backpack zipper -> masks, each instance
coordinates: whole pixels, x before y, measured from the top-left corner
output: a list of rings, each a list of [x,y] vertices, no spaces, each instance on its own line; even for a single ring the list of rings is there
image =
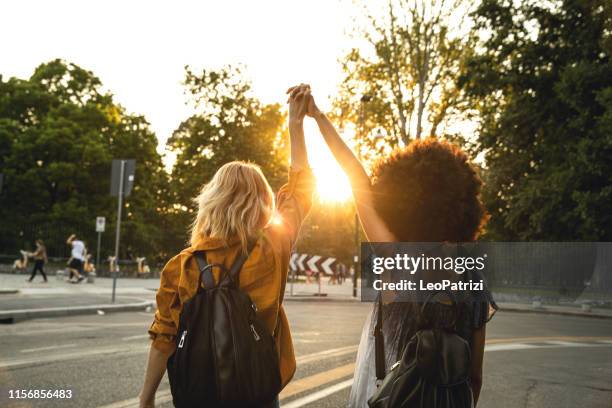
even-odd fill
[[[187,330],[186,330],[182,333],[178,346],[178,348],[183,348],[185,339],[187,332]]]
[[[256,331],[253,324],[250,324],[250,327],[254,337],[255,341],[259,341],[260,339],[260,337]]]

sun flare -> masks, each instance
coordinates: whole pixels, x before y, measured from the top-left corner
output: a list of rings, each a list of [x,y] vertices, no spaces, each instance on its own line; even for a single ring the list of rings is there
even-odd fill
[[[309,158],[311,167],[316,178],[316,189],[320,202],[335,203],[345,202],[351,200],[352,194],[349,181],[346,175],[338,164],[322,139],[316,126],[312,127],[305,124],[305,131],[307,135],[307,145]]]

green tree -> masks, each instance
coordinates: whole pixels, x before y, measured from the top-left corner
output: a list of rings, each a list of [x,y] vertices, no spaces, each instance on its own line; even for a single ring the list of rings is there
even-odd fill
[[[394,146],[401,141],[406,145],[413,138],[432,136],[448,132],[445,125],[457,120],[457,115],[461,112],[462,96],[455,84],[463,58],[471,51],[473,42],[466,17],[470,2],[459,0],[438,0],[424,1],[390,0],[386,6],[375,9],[364,7],[365,22],[356,35],[370,47],[352,49],[342,60],[344,75],[335,104],[335,113],[341,119],[357,125],[357,133],[366,150],[380,151],[386,145]],[[385,138],[373,137],[381,130]],[[385,9],[381,14],[375,14],[379,9]],[[368,101],[362,99],[365,94]]]
[[[612,3],[606,0],[568,0],[549,2],[498,0],[483,0],[475,13],[476,28],[485,34],[479,51],[468,60],[459,82],[479,112],[479,136],[473,146],[475,154],[483,154],[486,170],[485,201],[492,216],[488,235],[492,240],[612,240],[612,64],[610,59],[612,48]]]
[[[154,255],[160,250],[156,236],[160,236],[159,214],[164,212],[164,190],[168,187],[160,156],[156,151],[156,139],[144,117],[129,114],[120,106],[114,102],[111,94],[102,91],[102,83],[93,73],[73,64],[58,59],[38,66],[30,79],[9,78],[6,82],[0,75],[0,170],[5,176],[4,190],[1,197],[0,253],[14,253],[19,249],[32,247],[33,240],[40,237],[46,240],[51,255],[65,255],[68,250],[64,241],[70,232],[75,232],[85,239],[93,251],[95,243],[94,220],[96,216],[106,216],[111,229],[105,235],[105,240],[109,245],[116,211],[115,202],[109,195],[110,163],[113,158],[134,158],[137,162],[134,192],[127,200],[123,231],[123,247],[139,254]]]
[[[205,70],[197,73],[187,66],[184,84],[189,101],[197,112],[180,124],[168,142],[168,149],[177,155],[172,171],[174,233],[187,240],[186,230],[192,218],[193,206],[192,199],[196,196],[203,184],[209,181],[219,167],[228,162],[236,160],[252,161],[260,166],[273,188],[278,188],[286,178],[288,158],[286,147],[287,131],[285,125],[285,115],[278,104],[265,105],[250,94],[251,84],[245,80],[240,68],[228,66],[218,70]]]

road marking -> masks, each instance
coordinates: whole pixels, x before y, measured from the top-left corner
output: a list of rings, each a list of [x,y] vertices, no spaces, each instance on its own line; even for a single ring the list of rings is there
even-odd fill
[[[499,351],[514,350],[521,350],[525,349],[538,348],[539,346],[520,343],[510,343],[508,344],[499,344],[485,345],[485,352]]]
[[[136,354],[146,352],[150,346],[146,345],[147,346],[134,346],[110,347],[95,349],[86,349],[70,353],[59,354],[47,356],[40,356],[24,359],[17,359],[0,361],[0,368],[8,368],[29,365],[38,365],[44,363],[51,363],[66,360],[70,360],[108,354]]]
[[[78,345],[74,343],[72,344],[68,344],[51,346],[43,347],[38,348],[24,349],[19,352],[23,353],[28,353],[40,351],[54,350],[64,348],[76,347]]]
[[[299,392],[306,391],[341,378],[345,376],[343,370],[351,368],[349,374],[354,370],[354,364],[347,364],[347,365],[295,381],[289,384],[281,394],[281,399],[286,398]],[[549,340],[546,345],[537,345],[522,343],[510,342],[502,345],[500,341],[494,341],[484,347],[486,352],[513,350],[520,350],[540,348],[569,347],[594,347],[612,344],[612,341],[604,340],[600,337],[593,338],[593,340],[597,339],[600,344],[595,343],[591,344],[584,343]],[[306,405],[329,396],[351,386],[354,379],[349,379],[315,392],[282,405],[283,408],[299,408]],[[295,392],[290,388],[292,384],[297,383],[301,381],[305,382],[298,387],[304,389]],[[312,380],[322,374],[320,381]],[[575,337],[575,339],[585,340],[585,337]],[[520,340],[528,339],[533,342],[535,338],[524,338]],[[289,390],[288,395],[284,395],[286,390]],[[542,341],[543,338],[539,338],[538,341]],[[545,338],[548,340],[553,338]],[[338,370],[338,372],[333,371]]]
[[[578,347],[603,347],[612,345],[612,337],[532,337],[528,338],[494,339],[486,342],[485,352],[520,350],[543,348]],[[279,396],[282,400],[346,377],[354,373],[355,362],[295,380],[288,384]],[[338,392],[351,386],[353,382],[352,378],[332,385],[315,392],[296,399],[281,406],[284,408],[299,408]],[[358,347],[354,345],[309,354],[298,357],[296,361],[301,364],[320,359],[324,359],[354,352]],[[137,408],[139,403],[138,398],[133,398],[126,400],[120,401],[98,408]],[[161,404],[172,401],[170,390],[166,389],[156,392],[156,403]],[[546,343],[541,345],[529,344],[528,341]],[[564,341],[567,339],[575,339],[575,342]],[[593,341],[593,343],[577,342],[581,341]]]
[[[318,391],[314,393],[310,394],[286,404],[281,405],[284,408],[298,408],[316,401],[322,399],[326,397],[349,387],[353,384],[353,379],[349,379]]]
[[[319,336],[321,333],[317,331],[301,331],[299,332],[292,332],[292,337],[307,336]]]
[[[89,331],[102,330],[111,327],[141,327],[146,330],[147,325],[140,323],[79,323],[72,325],[52,325],[54,326],[60,326],[56,328],[47,328],[26,330],[18,332],[3,331],[0,327],[0,334],[4,336],[8,335],[21,336],[27,336],[57,333],[79,332],[84,331]]]
[[[281,394],[279,398],[287,398],[300,392],[306,391],[332,381],[338,378],[353,374],[354,368],[354,363],[311,376],[296,380],[287,385]],[[301,364],[305,364],[311,361],[324,359],[334,357],[345,354],[348,354],[357,350],[357,345],[326,350],[297,357],[296,361]],[[101,408],[136,408],[139,404],[139,398],[133,398],[98,407]],[[161,390],[156,393],[156,405],[172,401],[170,390]]]
[[[305,364],[317,360],[321,358],[330,358],[352,353],[357,351],[359,345],[352,345],[348,346],[339,348],[325,350],[306,355],[300,356],[296,358],[296,364]]]
[[[320,386],[350,375],[352,376],[354,372],[355,363],[350,363],[345,365],[322,372],[290,382],[283,390],[280,395],[280,399],[284,399],[294,395]]]
[[[558,341],[550,341],[546,343],[556,345],[567,347],[589,347],[593,344],[576,342]]]
[[[528,337],[506,338],[502,338],[490,339],[486,340],[486,344],[509,343],[518,343],[535,342],[558,341],[597,341],[604,340],[602,341],[612,340],[612,337],[598,336],[549,336],[545,337],[541,336],[539,337]]]
[[[122,340],[124,341],[137,340],[148,339],[150,338],[148,334],[143,334],[145,335],[138,335],[123,337]]]

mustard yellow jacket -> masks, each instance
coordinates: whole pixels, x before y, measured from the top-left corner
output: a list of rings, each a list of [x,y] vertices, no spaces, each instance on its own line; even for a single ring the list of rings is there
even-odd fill
[[[262,232],[240,273],[239,278],[239,288],[248,294],[257,307],[259,317],[275,337],[280,364],[280,369],[283,386],[290,381],[295,371],[296,364],[289,324],[282,305],[287,277],[290,256],[293,245],[297,238],[302,221],[311,207],[314,180],[311,170],[289,171],[289,182],[280,189],[277,199],[278,222],[270,223]],[[220,263],[229,268],[241,249],[237,237],[227,242],[213,237],[203,237],[199,242],[184,250],[170,260],[161,273],[160,286],[157,292],[157,309],[154,320],[149,330],[153,347],[165,352],[174,350],[180,315],[184,303],[197,293],[199,270],[193,252],[205,250],[208,263]],[[219,281],[219,268],[213,268],[215,282]]]

